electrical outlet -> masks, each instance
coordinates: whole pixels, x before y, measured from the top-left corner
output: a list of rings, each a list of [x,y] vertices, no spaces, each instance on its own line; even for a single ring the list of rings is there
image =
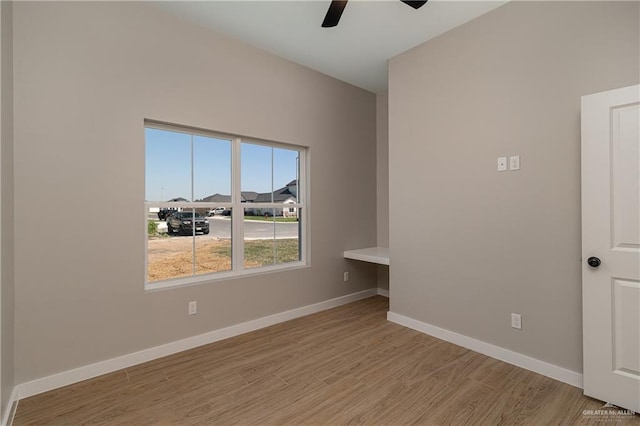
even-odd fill
[[[193,315],[197,314],[197,302],[195,301],[191,301],[188,305],[188,315]]]
[[[347,271],[345,271],[343,277],[344,282],[350,281],[349,280],[349,272]]]
[[[507,169],[507,157],[498,157],[497,160],[497,171],[506,171]]]
[[[512,313],[511,316],[511,324],[512,328],[518,329],[521,330],[522,328],[522,319],[520,314]]]

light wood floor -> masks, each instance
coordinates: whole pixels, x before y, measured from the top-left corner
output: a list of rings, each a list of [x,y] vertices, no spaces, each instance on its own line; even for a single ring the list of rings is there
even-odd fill
[[[167,357],[29,398],[20,401],[13,425],[66,425],[93,424],[139,425],[152,424],[182,425],[275,424],[304,424],[335,425],[352,423],[369,424],[432,424],[509,425],[604,424],[640,424],[640,417],[584,416],[583,410],[599,410],[603,404],[582,395],[581,390],[386,321],[388,299],[378,296]]]

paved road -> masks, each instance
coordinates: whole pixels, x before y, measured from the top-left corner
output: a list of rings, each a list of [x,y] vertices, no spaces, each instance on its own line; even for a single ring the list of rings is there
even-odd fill
[[[275,222],[275,230],[273,222],[247,221],[244,223],[245,239],[270,239],[274,238],[274,230],[276,238],[298,238],[298,222]],[[210,226],[210,233],[207,235],[198,234],[198,238],[230,238],[231,234],[231,220],[226,218],[210,217],[208,219]],[[166,230],[166,222],[160,222],[159,227],[160,231]],[[178,236],[171,236],[177,238],[185,238]]]

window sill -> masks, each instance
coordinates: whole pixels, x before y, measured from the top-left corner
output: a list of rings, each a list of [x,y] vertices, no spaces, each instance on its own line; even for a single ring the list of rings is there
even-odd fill
[[[153,292],[161,290],[181,288],[218,282],[263,275],[279,272],[302,269],[310,267],[307,263],[301,261],[283,264],[247,269],[240,272],[235,272],[231,271],[212,274],[173,279],[151,283],[145,283],[144,288],[145,292]]]

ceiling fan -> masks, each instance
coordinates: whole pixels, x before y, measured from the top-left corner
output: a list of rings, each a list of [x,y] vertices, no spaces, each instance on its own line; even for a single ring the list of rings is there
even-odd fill
[[[333,0],[330,5],[326,15],[322,24],[322,27],[326,28],[331,27],[335,27],[338,23],[346,5],[348,0],[341,1]],[[416,1],[400,0],[404,3],[416,9],[422,7],[428,1]]]

